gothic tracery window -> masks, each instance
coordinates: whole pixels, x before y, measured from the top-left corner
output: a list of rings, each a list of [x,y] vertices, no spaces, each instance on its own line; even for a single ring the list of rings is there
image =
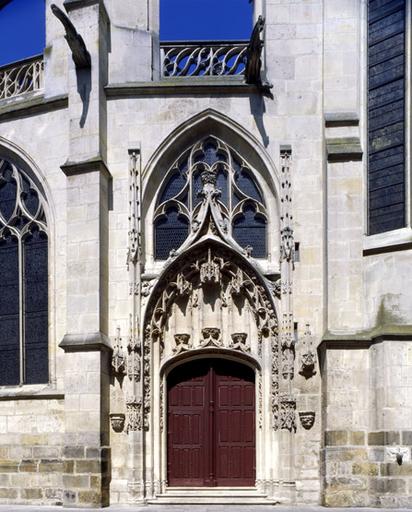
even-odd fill
[[[48,382],[48,239],[43,197],[29,176],[11,162],[0,158],[0,385],[10,385],[43,383]]]
[[[196,221],[202,201],[202,176],[208,171],[214,178],[218,192],[217,203],[226,225],[227,234],[242,248],[249,251],[254,258],[265,258],[267,254],[267,212],[262,192],[254,177],[252,168],[242,157],[227,145],[215,137],[209,137],[202,140],[183,153],[170,169],[157,200],[154,217],[155,227],[155,258],[162,260],[167,259],[171,251],[176,250],[182,245],[192,230],[196,230]]]

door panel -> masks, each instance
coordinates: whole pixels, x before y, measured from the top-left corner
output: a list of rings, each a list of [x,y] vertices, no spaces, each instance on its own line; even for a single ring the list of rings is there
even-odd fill
[[[215,366],[215,377],[216,409],[215,415],[216,473],[217,486],[253,486],[255,482],[255,398],[254,375],[251,369],[242,365],[218,361]]]
[[[199,486],[204,485],[204,477],[206,469],[206,450],[208,445],[207,434],[207,415],[209,367],[203,363],[194,367],[183,366],[169,379],[168,398],[168,475],[169,485],[176,486],[184,485]]]
[[[178,367],[171,374],[168,380],[168,482],[170,486],[253,486],[255,482],[255,397],[254,374],[250,368],[227,360],[212,359],[196,361]]]

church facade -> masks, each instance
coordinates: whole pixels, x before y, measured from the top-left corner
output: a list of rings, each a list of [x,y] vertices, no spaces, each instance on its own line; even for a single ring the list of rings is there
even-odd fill
[[[159,42],[159,1],[111,0],[45,0],[46,42],[45,54],[0,69],[0,503],[78,506],[190,503],[323,504],[329,506],[412,507],[412,339],[411,284],[412,241],[410,201],[411,143],[411,6],[406,0],[254,0],[254,29],[249,42]]]

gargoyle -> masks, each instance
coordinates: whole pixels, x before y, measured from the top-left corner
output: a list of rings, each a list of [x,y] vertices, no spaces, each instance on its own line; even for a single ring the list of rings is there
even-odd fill
[[[246,83],[255,85],[260,89],[268,89],[273,88],[271,84],[265,80],[262,81],[261,71],[262,65],[261,56],[264,43],[260,36],[261,32],[264,30],[265,22],[265,18],[260,15],[253,29],[249,43],[246,51],[247,61],[245,71],[245,79]]]
[[[54,15],[58,18],[65,28],[66,33],[65,38],[71,50],[73,60],[77,69],[90,68],[91,66],[91,58],[83,39],[79,33],[76,30],[73,24],[65,13],[55,4],[51,4],[51,9]]]

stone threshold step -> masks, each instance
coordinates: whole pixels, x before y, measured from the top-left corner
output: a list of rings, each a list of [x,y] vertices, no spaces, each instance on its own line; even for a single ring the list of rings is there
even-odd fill
[[[170,487],[162,494],[158,494],[158,496],[176,496],[174,495],[183,496],[200,496],[210,496],[214,495],[225,496],[246,496],[265,497],[266,495],[262,493],[258,493],[254,487],[215,487],[211,488],[199,487],[192,487],[188,488],[182,487]]]
[[[182,496],[159,495],[156,499],[148,500],[148,504],[177,504],[182,505],[187,504],[191,505],[196,504],[206,504],[210,505],[214,504],[229,505],[273,505],[280,502],[275,500],[271,500],[263,497],[254,495],[254,496],[246,495],[238,496],[216,495],[201,496],[197,495],[198,496],[180,495]]]

